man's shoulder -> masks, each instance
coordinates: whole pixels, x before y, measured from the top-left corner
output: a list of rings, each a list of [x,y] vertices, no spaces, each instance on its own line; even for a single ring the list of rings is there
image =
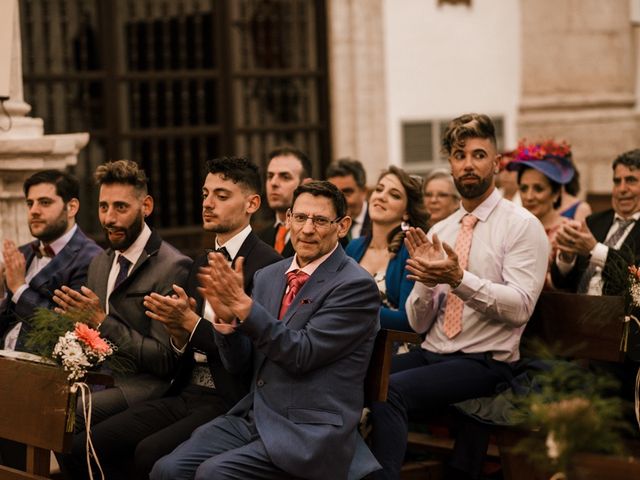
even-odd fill
[[[593,213],[586,217],[585,222],[589,225],[604,222],[612,222],[615,215],[614,209],[609,209],[604,211]]]
[[[192,262],[192,260],[167,241],[162,240],[158,249],[158,257],[160,258],[169,259],[174,262],[183,262],[187,260],[190,265]]]

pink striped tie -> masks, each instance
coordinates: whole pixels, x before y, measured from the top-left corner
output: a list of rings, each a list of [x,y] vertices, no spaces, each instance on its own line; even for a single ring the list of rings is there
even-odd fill
[[[448,338],[452,338],[459,334],[462,330],[462,315],[464,306],[464,302],[451,291],[448,296],[444,314],[443,330]],[[467,268],[469,255],[474,227],[478,220],[475,216],[468,214],[462,218],[462,225],[457,237],[454,250],[458,257],[459,266],[464,270]]]

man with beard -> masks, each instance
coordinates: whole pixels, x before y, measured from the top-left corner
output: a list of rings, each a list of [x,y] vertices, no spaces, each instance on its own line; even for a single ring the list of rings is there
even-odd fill
[[[52,295],[54,290],[66,284],[79,289],[86,281],[89,262],[103,250],[92,239],[87,237],[77,225],[75,219],[79,209],[79,185],[77,179],[68,173],[56,170],[46,170],[35,173],[24,182],[23,188],[26,199],[28,224],[31,234],[36,240],[18,248],[12,240],[5,240],[3,247],[3,260],[0,264],[0,348],[9,350],[26,351],[25,340],[29,331],[30,319],[37,308],[53,309]],[[0,444],[3,464],[24,470],[26,449],[4,439]]]
[[[541,224],[530,212],[502,198],[494,183],[500,157],[497,153],[494,126],[487,115],[467,114],[452,120],[443,137],[443,150],[447,153],[456,187],[462,197],[461,208],[432,228],[428,236],[419,229],[410,229],[405,240],[411,256],[407,263],[408,278],[417,281],[406,305],[410,325],[415,331],[426,336],[421,348],[396,357],[392,366],[387,402],[372,405],[373,451],[384,470],[373,474],[374,479],[397,479],[406,449],[408,422],[413,418],[441,411],[451,404],[468,399],[493,395],[497,385],[508,381],[512,378],[511,364],[519,359],[520,338],[544,284],[549,248],[547,237]],[[476,478],[486,451],[487,432],[468,423],[478,437],[465,439],[474,443],[466,452],[457,445],[450,463],[447,478]]]
[[[120,160],[99,166],[94,174],[99,188],[99,219],[111,247],[91,261],[86,285],[77,290],[67,285],[55,291],[56,312],[84,310],[86,320],[93,328],[99,328],[101,335],[117,346],[119,354],[127,357],[135,371],[115,376],[115,387],[93,393],[92,423],[96,424],[138,402],[159,396],[165,391],[176,363],[176,356],[170,345],[168,334],[163,326],[146,317],[143,297],[155,291],[165,295],[171,294],[173,284],[184,284],[192,261],[160,238],[158,234],[147,226],[144,219],[153,211],[153,199],[147,192],[147,180],[144,172],[132,161]]]
[[[266,190],[268,205],[275,213],[275,223],[271,226],[258,232],[259,237],[284,257],[290,257],[295,253],[290,239],[290,234],[286,218],[287,211],[292,206],[293,193],[298,186],[306,181],[310,180],[311,172],[311,165],[307,156],[304,152],[292,147],[280,147],[271,151],[268,155],[269,162],[267,167]]]
[[[92,440],[107,478],[126,478],[128,463],[135,460],[136,478],[147,478],[155,461],[167,454],[189,437],[195,428],[224,413],[247,392],[251,369],[232,375],[224,368],[214,340],[213,320],[215,313],[198,291],[197,273],[208,264],[208,252],[196,258],[184,289],[174,284],[175,294],[169,296],[153,293],[145,297],[144,302],[149,317],[165,326],[170,336],[173,347],[180,358],[177,372],[167,393],[161,398],[143,402],[94,426],[92,430]],[[202,214],[204,230],[213,234],[215,250],[223,252],[234,267],[242,259],[245,292],[250,295],[253,284],[253,274],[261,268],[282,259],[272,248],[260,240],[251,230],[250,218],[260,207],[261,180],[258,167],[245,158],[220,158],[207,162],[208,172],[202,190]],[[72,452],[75,466],[74,478],[84,478],[86,474],[86,435],[76,435]]]
[[[77,179],[69,174],[56,170],[45,170],[34,174],[24,182],[29,230],[36,241],[17,247],[12,240],[4,240],[3,250],[4,272],[0,262],[0,289],[1,307],[0,325],[1,349],[25,351],[25,339],[29,330],[29,321],[36,308],[53,308],[53,291],[65,284],[77,289],[86,282],[87,272],[90,260],[103,250],[92,240],[88,238],[77,225],[75,219],[79,209],[79,187]]]

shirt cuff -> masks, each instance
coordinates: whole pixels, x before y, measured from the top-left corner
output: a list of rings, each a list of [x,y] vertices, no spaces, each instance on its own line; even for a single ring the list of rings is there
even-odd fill
[[[564,261],[559,250],[556,255],[556,265],[559,271],[562,276],[566,276],[574,267],[577,259],[577,255],[574,255],[571,262]]]
[[[589,262],[595,266],[602,268],[604,267],[608,254],[609,247],[601,243],[597,243],[590,253],[591,255]]]
[[[17,304],[20,298],[23,293],[28,287],[26,283],[22,285],[13,293],[12,297],[12,301]]]
[[[188,340],[182,348],[178,348],[174,343],[172,337],[170,337],[170,343],[173,350],[176,354],[181,355],[186,351],[187,346],[191,341],[194,334],[199,324],[203,319],[204,318],[200,317],[197,322],[189,336]]]

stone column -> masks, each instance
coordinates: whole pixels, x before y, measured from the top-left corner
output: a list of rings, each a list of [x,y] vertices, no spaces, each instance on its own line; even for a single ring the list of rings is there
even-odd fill
[[[23,96],[19,12],[16,4],[14,17],[11,63],[11,70],[9,90],[10,98],[4,102],[4,109],[0,108],[0,239],[11,239],[21,244],[31,239],[26,220],[22,185],[25,179],[36,171],[46,169],[62,169],[76,164],[78,152],[89,142],[89,133],[79,133],[56,135],[44,135],[43,120],[26,116],[32,107],[25,102]]]
[[[387,150],[384,59],[383,0],[328,0],[328,40],[331,100],[333,159],[347,156],[362,161],[367,171],[369,184],[376,179],[380,170],[388,165]]]
[[[583,193],[607,194],[611,193],[611,163],[618,154],[637,147],[640,119],[637,108],[636,87],[636,52],[628,0],[614,0],[603,2],[596,0],[522,0],[522,98],[519,121],[519,136],[533,140],[550,136],[559,140],[564,139],[571,143],[575,161],[580,171]]]

